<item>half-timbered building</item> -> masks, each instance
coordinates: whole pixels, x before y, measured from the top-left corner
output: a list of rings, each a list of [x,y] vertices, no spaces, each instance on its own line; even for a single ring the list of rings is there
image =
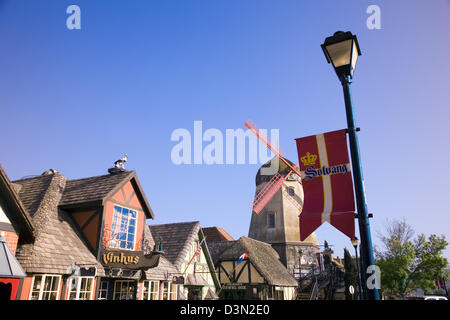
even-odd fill
[[[177,299],[177,285],[170,287],[165,283],[172,283],[172,278],[158,276],[173,267],[157,248],[146,223],[146,219],[153,219],[154,215],[137,177],[135,171],[115,170],[106,175],[70,180],[54,170],[48,170],[39,176],[14,181],[20,200],[30,215],[35,229],[33,242],[18,244],[16,256],[27,274],[21,289],[20,298],[36,300],[113,300],[154,298]],[[147,272],[151,268],[164,269],[154,272]],[[151,279],[159,285],[150,287]]]
[[[219,296],[222,299],[252,299],[265,300],[269,299],[282,300],[288,300],[295,299],[295,295],[297,286],[297,282],[280,261],[278,253],[269,244],[246,237],[242,237],[235,241],[225,241],[209,243],[210,252],[213,259],[218,277],[222,287]]]
[[[208,239],[206,238],[198,221],[186,222],[156,225],[148,225],[155,240],[160,241],[163,245],[164,255],[176,268],[180,287],[179,290],[180,299],[197,300],[211,300],[218,299],[217,293],[220,289],[220,284],[215,272],[213,263],[208,248]]]
[[[15,300],[20,294],[19,289],[26,275],[20,264],[15,257],[16,248],[19,243],[23,244],[32,242],[34,238],[33,232],[34,228],[31,218],[19,198],[16,192],[15,188],[0,165],[0,300]]]

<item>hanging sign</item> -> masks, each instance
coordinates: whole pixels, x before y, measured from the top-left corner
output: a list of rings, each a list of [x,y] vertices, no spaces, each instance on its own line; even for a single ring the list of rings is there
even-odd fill
[[[185,283],[185,278],[182,276],[174,276],[172,280],[172,284],[177,284],[184,285]]]
[[[354,216],[355,208],[353,186],[350,163],[347,148],[346,129],[296,139],[298,155],[302,177],[302,182],[304,193],[304,202],[303,209],[300,215],[300,240],[303,241],[323,223],[328,222],[353,240],[354,236]]]
[[[154,253],[156,254],[146,255],[141,251],[115,250],[117,249],[104,249],[101,259],[103,266],[108,267],[114,268],[133,269],[142,269],[155,267],[158,265],[159,261],[160,254]]]

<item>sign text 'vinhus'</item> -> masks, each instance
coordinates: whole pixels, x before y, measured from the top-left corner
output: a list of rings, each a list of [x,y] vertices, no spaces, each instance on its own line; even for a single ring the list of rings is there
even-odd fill
[[[113,249],[115,250],[104,250],[101,257],[101,261],[103,266],[113,268],[119,268],[135,270],[139,269],[152,268],[158,265],[161,254],[156,252],[153,252],[149,254],[145,254],[141,251],[135,251],[119,250]]]
[[[112,264],[122,264],[124,265],[133,264],[135,265],[139,263],[139,259],[140,259],[139,255],[127,255],[123,252],[117,252],[108,251],[110,252],[103,253],[103,262],[105,265]]]

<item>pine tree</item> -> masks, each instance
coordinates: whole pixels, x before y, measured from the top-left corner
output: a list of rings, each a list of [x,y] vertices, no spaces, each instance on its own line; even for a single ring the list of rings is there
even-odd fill
[[[351,294],[350,295],[349,286],[352,285],[355,289],[355,293],[357,290],[357,272],[356,267],[350,254],[348,250],[345,247],[344,252],[344,266],[345,272],[344,277],[345,291],[345,295],[347,300],[351,300],[356,298],[356,296],[354,293],[353,298]]]
[[[331,259],[329,246],[327,241],[325,239],[324,244],[324,264],[325,266],[330,264],[331,263]]]

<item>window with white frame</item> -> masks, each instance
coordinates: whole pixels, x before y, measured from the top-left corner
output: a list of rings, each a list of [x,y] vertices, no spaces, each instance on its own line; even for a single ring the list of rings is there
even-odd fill
[[[30,300],[58,300],[60,289],[61,275],[51,275],[45,274],[43,275],[37,275],[33,276],[32,287],[30,294]]]
[[[177,300],[177,291],[178,285],[172,283],[170,284],[169,293],[169,299],[172,300]]]
[[[170,300],[170,289],[171,283],[167,281],[162,281],[161,284],[162,288],[161,293],[161,300]]]
[[[135,249],[136,234],[137,222],[137,211],[119,206],[115,204],[114,209],[112,224],[112,228],[110,246],[112,248],[131,250]]]
[[[158,300],[159,298],[159,281],[145,281],[143,287],[143,300]]]
[[[90,300],[92,299],[93,289],[93,285],[94,277],[72,277],[70,278],[69,289],[69,294],[68,299],[71,300]]]
[[[136,296],[136,281],[122,280],[116,280],[114,284],[114,300],[134,300]]]
[[[104,300],[108,299],[109,284],[109,280],[105,279],[102,279],[99,284],[99,287],[97,300]]]

